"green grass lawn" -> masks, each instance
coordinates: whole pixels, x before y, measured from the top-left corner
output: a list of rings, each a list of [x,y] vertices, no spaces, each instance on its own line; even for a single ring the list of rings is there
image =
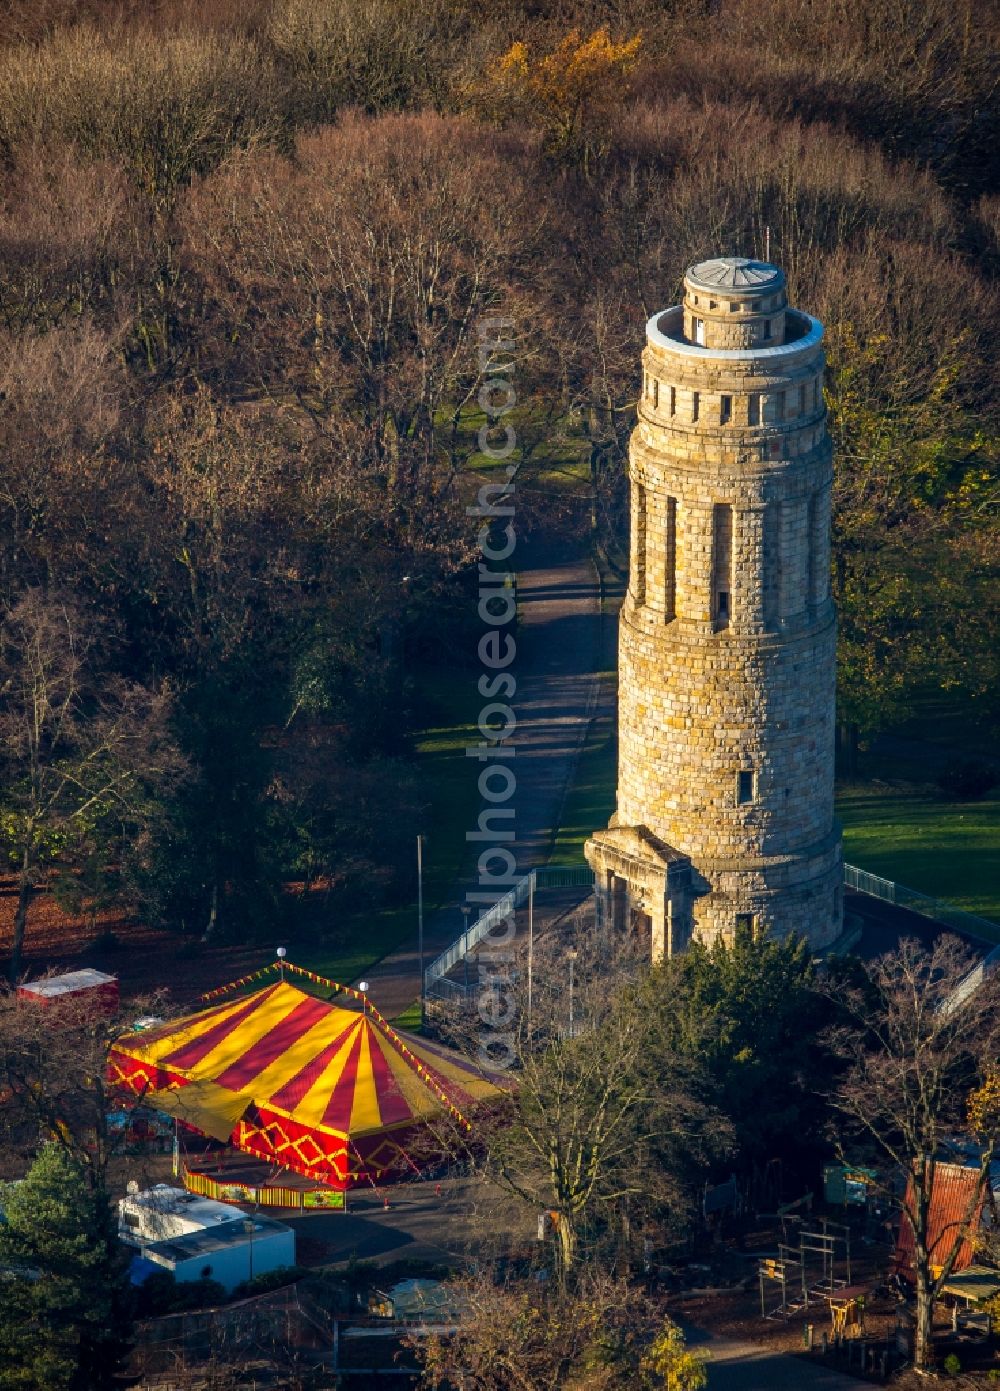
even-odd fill
[[[414,1033],[419,1033],[421,1025],[421,1008],[419,999],[412,1003],[403,1013],[391,1021],[397,1028]]]
[[[583,843],[596,830],[604,827],[615,808],[617,774],[616,741],[613,718],[606,717],[594,721],[578,760],[559,826],[555,834],[550,855],[550,863],[561,865],[583,864]]]
[[[578,422],[568,419],[555,422],[541,415],[538,410],[517,406],[504,420],[512,425],[520,439],[529,444],[529,458],[523,458],[520,448],[516,449],[508,461],[498,462],[478,452],[478,431],[488,422],[485,414],[476,403],[468,403],[460,412],[459,437],[462,447],[468,451],[468,474],[479,477],[503,469],[508,462],[523,467],[519,480],[521,487],[528,483],[568,495],[587,496],[591,486],[587,442]],[[544,451],[531,450],[532,440],[538,438],[539,430],[545,433]],[[442,415],[439,422],[446,428],[450,422]]]
[[[943,900],[974,914],[1000,921],[1000,795],[973,802],[955,802],[932,796],[917,788],[864,781],[839,788],[836,810],[844,825],[844,857],[851,863]],[[550,856],[552,864],[582,864],[584,840],[595,830],[605,825],[615,806],[616,756],[614,732],[610,718],[595,722],[579,759]]]
[[[995,796],[972,802],[951,802],[914,791],[874,784],[850,784],[840,789],[836,807],[844,827],[844,858],[850,863],[944,900],[967,911],[1000,922],[1000,797]]]

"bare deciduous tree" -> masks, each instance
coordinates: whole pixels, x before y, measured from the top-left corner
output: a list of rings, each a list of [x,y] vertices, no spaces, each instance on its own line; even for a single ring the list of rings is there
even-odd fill
[[[432,1388],[460,1386],[467,1391],[554,1391],[556,1387],[572,1387],[576,1391],[609,1391],[625,1385],[651,1391],[698,1391],[706,1385],[705,1353],[686,1349],[679,1327],[661,1315],[641,1291],[602,1272],[592,1271],[571,1294],[532,1283],[500,1284],[487,1273],[452,1284],[458,1328],[454,1335],[411,1338],[406,1342],[423,1364],[425,1384]]]
[[[23,1161],[34,1154],[41,1138],[53,1139],[84,1167],[89,1182],[96,1190],[106,1186],[108,1165],[119,1150],[121,1136],[108,1125],[114,1089],[107,1072],[108,1048],[127,1026],[120,1015],[109,1014],[103,1002],[90,1000],[85,994],[65,997],[49,1005],[19,996],[12,987],[0,986],[0,1094],[4,1099],[0,1111],[0,1131],[5,1159]],[[129,1018],[135,1018],[153,1009],[163,1012],[163,998],[152,998],[131,1003]],[[118,1104],[132,1109],[138,1101],[133,1094],[114,1095]]]
[[[584,938],[568,950],[554,938],[544,939],[536,952],[530,1010],[525,990],[515,987],[503,992],[502,1011],[512,1013],[516,1060],[510,1112],[500,1113],[485,1135],[487,1174],[537,1212],[552,1213],[559,1280],[565,1286],[581,1262],[581,1242],[614,1231],[627,1247],[631,1226],[672,1212],[675,1219],[688,1216],[689,1183],[711,1156],[727,1147],[728,1125],[705,1100],[690,1064],[662,1050],[656,1076],[645,1064],[655,1028],[640,987],[642,968],[629,947],[614,956],[609,946]]]
[[[166,689],[154,692],[101,672],[96,655],[96,629],[72,601],[31,590],[13,607],[0,631],[0,753],[4,774],[1,832],[19,879],[10,968],[13,981],[19,975],[31,901],[45,868],[63,858],[71,844],[81,845],[99,828],[114,825],[123,836],[151,817],[156,793],[183,775],[184,765],[169,730],[170,695]]]
[[[974,962],[957,938],[943,935],[929,952],[908,939],[896,951],[866,966],[861,985],[835,988],[835,997],[848,1021],[834,1030],[832,1041],[849,1066],[834,1099],[850,1129],[842,1139],[856,1157],[867,1151],[905,1177],[907,1187],[902,1202],[902,1219],[912,1232],[914,1278],[917,1306],[915,1362],[921,1368],[931,1362],[931,1322],[934,1299],[951,1274],[958,1252],[981,1205],[1000,1131],[994,1105],[969,1105],[994,1073],[998,1032],[997,989],[988,976],[974,988],[964,985]],[[975,1178],[960,1222],[944,1230],[934,1244],[929,1217],[938,1164],[955,1155],[954,1142],[970,1124],[970,1109],[975,1130]]]

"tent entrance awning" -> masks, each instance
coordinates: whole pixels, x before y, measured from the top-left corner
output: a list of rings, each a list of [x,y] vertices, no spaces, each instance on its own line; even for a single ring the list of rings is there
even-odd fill
[[[976,1303],[990,1299],[1000,1294],[1000,1270],[985,1266],[973,1265],[962,1271],[952,1275],[942,1287],[941,1292]]]
[[[182,1086],[171,1087],[146,1095],[146,1104],[183,1122],[214,1139],[226,1142],[250,1103],[246,1097],[222,1087],[205,1078]]]

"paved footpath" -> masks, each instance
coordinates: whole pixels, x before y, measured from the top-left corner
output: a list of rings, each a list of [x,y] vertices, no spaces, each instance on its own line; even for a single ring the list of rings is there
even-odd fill
[[[702,1330],[689,1325],[682,1325],[688,1344],[693,1347],[702,1347],[710,1352],[708,1391],[870,1391],[871,1383],[860,1381],[852,1376],[814,1362],[767,1350],[751,1343],[727,1338],[715,1337]]]
[[[614,683],[600,680],[603,645],[614,617],[602,617],[598,574],[584,542],[575,545],[527,544],[519,557],[517,655],[513,669],[518,685],[514,705],[518,723],[512,739],[517,786],[510,803],[515,811],[515,853],[519,875],[545,863],[591,717],[608,713],[614,704]],[[415,939],[367,972],[371,999],[390,1018],[408,1008],[419,995],[419,967]],[[425,928],[425,957],[428,962],[460,936],[464,926],[460,906],[467,890],[476,889],[475,862],[471,855],[463,878],[454,887],[451,905],[430,916]],[[460,677],[474,689],[480,673],[472,669]],[[483,764],[468,760],[468,777],[477,778]]]

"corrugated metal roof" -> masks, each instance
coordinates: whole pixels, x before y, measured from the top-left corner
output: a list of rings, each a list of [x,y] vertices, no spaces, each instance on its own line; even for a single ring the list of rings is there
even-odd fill
[[[728,289],[743,289],[758,291],[764,288],[777,289],[784,283],[784,275],[781,269],[769,263],[741,257],[720,257],[701,262],[688,268],[686,279],[690,281],[709,288]]]
[[[117,978],[92,968],[85,968],[79,970],[32,982],[25,982],[20,987],[20,993],[40,996],[50,998],[63,994],[76,992],[106,986],[117,985]]]
[[[928,1217],[928,1244],[932,1266],[943,1265],[953,1249],[953,1244],[962,1230],[978,1182],[978,1169],[939,1161],[935,1170]],[[961,1239],[953,1270],[955,1274],[968,1268],[973,1261],[974,1249],[970,1234],[978,1230],[985,1195],[981,1195],[971,1214],[966,1233]],[[912,1279],[913,1237],[909,1223],[904,1214],[901,1218],[895,1261],[897,1271],[907,1279]],[[907,1184],[905,1207],[912,1204],[912,1177]]]
[[[1000,1292],[1000,1270],[978,1265],[972,1265],[958,1274],[953,1274],[942,1287],[942,1292],[978,1303],[994,1297]]]

